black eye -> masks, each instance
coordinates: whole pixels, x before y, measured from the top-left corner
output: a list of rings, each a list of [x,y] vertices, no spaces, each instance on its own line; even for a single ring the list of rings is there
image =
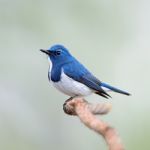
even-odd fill
[[[61,53],[60,49],[59,51],[58,49],[55,54],[56,55],[60,55]]]

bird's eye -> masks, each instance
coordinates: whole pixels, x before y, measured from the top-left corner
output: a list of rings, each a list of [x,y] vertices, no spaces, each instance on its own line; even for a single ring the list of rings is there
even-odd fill
[[[55,54],[58,55],[62,54],[61,53],[60,49],[59,51],[58,49]]]

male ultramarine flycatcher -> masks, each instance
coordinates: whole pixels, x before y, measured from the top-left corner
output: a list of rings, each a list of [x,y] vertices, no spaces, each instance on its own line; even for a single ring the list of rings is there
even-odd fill
[[[129,93],[114,87],[99,80],[74,57],[72,56],[68,50],[68,49],[61,45],[55,45],[46,50],[41,49],[41,51],[48,55],[48,59],[50,63],[48,74],[49,81],[59,90],[65,94],[70,96],[71,98],[78,97],[82,97],[95,93],[106,98],[112,97],[106,92],[108,91],[112,91],[123,94],[127,95],[131,95]]]

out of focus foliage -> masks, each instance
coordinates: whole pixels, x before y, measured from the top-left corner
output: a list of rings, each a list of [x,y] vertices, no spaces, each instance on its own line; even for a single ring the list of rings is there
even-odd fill
[[[68,97],[55,90],[48,82],[47,75],[48,65],[46,56],[40,53],[39,48],[47,48],[55,43],[59,43],[63,44],[83,63],[100,79],[126,90],[132,93],[132,97],[128,97],[112,93],[113,99],[107,101],[101,97],[97,96],[89,96],[88,101],[97,102],[105,101],[113,104],[113,109],[111,113],[103,119],[109,122],[116,127],[125,145],[127,150],[148,150],[150,146],[150,132],[150,119],[149,115],[150,111],[150,94],[149,90],[150,84],[149,80],[150,76],[150,41],[149,43],[150,35],[150,1],[142,0],[137,1],[135,0],[92,0],[64,0],[60,1],[56,0],[31,0],[22,1],[15,0],[11,1],[5,0],[0,0],[0,150],[43,150],[55,149],[68,150],[70,149],[75,150],[80,149],[84,150],[99,149],[106,149],[104,141],[95,134],[83,126],[77,118],[68,116],[63,113],[62,105]]]

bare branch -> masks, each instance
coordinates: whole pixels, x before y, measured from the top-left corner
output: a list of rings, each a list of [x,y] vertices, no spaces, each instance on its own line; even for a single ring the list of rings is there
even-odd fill
[[[64,107],[64,112],[68,114],[69,115],[75,115],[79,117],[82,123],[83,123],[89,128],[93,130],[99,134],[103,136],[107,144],[108,144],[109,150],[124,150],[123,146],[119,137],[115,129],[113,128],[108,124],[97,118],[93,115],[102,114],[106,114],[110,111],[111,107],[111,105],[107,103],[99,104],[91,104],[86,101],[86,100],[79,98],[75,98],[77,99],[71,99],[66,101],[64,104],[63,109]]]

